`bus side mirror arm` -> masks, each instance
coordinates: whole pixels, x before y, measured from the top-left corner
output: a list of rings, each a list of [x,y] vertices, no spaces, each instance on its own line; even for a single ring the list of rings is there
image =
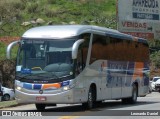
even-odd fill
[[[77,59],[78,49],[81,43],[82,44],[84,41],[84,39],[80,39],[78,40],[73,44],[72,51],[72,59],[76,59],[76,57]]]
[[[11,51],[12,47],[19,43],[20,41],[19,40],[17,41],[12,42],[7,46],[6,53],[6,57],[7,59],[11,59]]]

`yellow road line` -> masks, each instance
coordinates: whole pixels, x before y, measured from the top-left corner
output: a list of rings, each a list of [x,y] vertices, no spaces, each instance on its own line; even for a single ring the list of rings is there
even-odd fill
[[[67,116],[63,116],[57,119],[75,119],[81,116],[86,116],[84,115],[90,112],[91,111],[87,111],[83,112],[76,112],[71,114],[73,115]]]
[[[63,116],[59,118],[57,119],[74,119],[80,117],[78,116]]]

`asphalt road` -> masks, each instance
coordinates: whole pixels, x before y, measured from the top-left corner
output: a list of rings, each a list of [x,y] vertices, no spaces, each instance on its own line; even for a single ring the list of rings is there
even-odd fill
[[[120,100],[108,100],[99,105],[95,108],[91,110],[86,110],[82,108],[80,104],[72,105],[68,105],[60,104],[56,106],[58,107],[47,107],[45,111],[46,112],[37,112],[35,107],[34,104],[24,105],[19,106],[15,107],[6,108],[0,109],[4,111],[11,110],[16,111],[21,115],[33,115],[31,114],[40,115],[44,115],[41,117],[33,117],[30,119],[41,119],[45,118],[49,119],[51,115],[53,117],[51,118],[58,119],[86,119],[90,118],[101,119],[145,119],[160,119],[160,93],[156,92],[151,92],[153,93],[149,94],[145,97],[138,97],[138,101],[137,103],[133,105],[129,104],[122,104]],[[15,116],[11,118],[14,119],[20,119],[23,117],[18,116],[19,117]],[[25,119],[29,117],[24,117],[22,118]],[[5,118],[9,118],[10,117],[6,117],[5,115]],[[4,116],[3,115],[3,119],[4,119]]]

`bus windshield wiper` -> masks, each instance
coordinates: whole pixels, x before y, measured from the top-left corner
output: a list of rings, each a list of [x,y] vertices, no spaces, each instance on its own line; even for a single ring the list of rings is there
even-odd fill
[[[59,78],[59,77],[53,73],[52,74],[51,72],[52,76],[55,76],[58,80]]]
[[[50,79],[50,80],[55,79],[60,79],[58,76],[53,73],[50,73],[50,75],[48,75],[44,73],[39,73],[37,74],[31,74],[22,76],[16,75],[17,78],[19,78],[19,80],[25,79],[29,79],[26,77],[32,76],[30,79],[32,78],[33,79],[33,77],[45,78],[43,80],[46,78],[48,78],[45,80]],[[34,79],[35,81],[36,79],[37,78]],[[45,75],[42,75],[43,74]]]
[[[27,75],[23,76],[16,75],[16,79],[18,76],[19,80],[24,79],[25,79],[29,76],[32,76],[32,74]]]
[[[50,76],[35,75],[36,77],[40,77],[41,78],[59,79],[59,77],[54,74],[53,74]],[[52,76],[54,76],[53,78]],[[54,78],[55,77],[55,78]]]

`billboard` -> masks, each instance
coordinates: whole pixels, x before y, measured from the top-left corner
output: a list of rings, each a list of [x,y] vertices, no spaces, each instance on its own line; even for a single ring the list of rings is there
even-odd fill
[[[118,26],[118,30],[121,32],[133,35],[139,37],[141,37],[149,39],[160,39],[160,0],[117,0],[117,10]]]

